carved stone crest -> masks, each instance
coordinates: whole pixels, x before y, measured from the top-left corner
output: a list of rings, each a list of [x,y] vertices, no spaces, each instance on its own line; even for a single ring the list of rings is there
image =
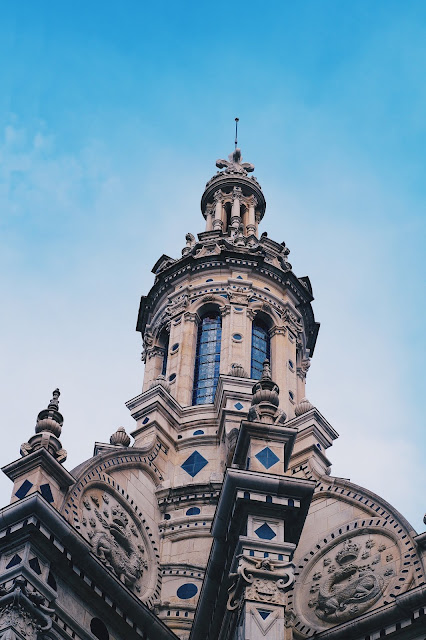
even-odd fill
[[[334,624],[346,621],[361,614],[372,606],[379,600],[386,590],[390,582],[399,573],[395,562],[388,572],[389,563],[385,561],[388,555],[386,551],[392,544],[390,540],[381,535],[372,536],[366,533],[350,538],[346,538],[335,545],[312,566],[303,582],[309,589],[305,596],[301,596],[308,604],[312,621],[316,620]]]
[[[127,587],[140,593],[141,591],[143,575],[148,566],[145,557],[145,545],[135,523],[124,509],[109,493],[93,490],[86,493],[82,501],[82,517],[81,521],[86,534],[92,545],[95,553],[104,565],[114,573]]]

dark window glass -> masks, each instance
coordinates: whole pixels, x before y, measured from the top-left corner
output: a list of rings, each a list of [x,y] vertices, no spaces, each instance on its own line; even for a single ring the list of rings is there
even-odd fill
[[[193,394],[193,405],[200,404],[213,403],[216,388],[219,376],[221,339],[221,316],[217,313],[204,315],[198,328],[197,344],[195,364]]]
[[[251,359],[251,378],[260,379],[262,373],[264,360],[266,359],[270,360],[270,339],[267,327],[262,323],[258,322],[254,322],[252,326],[252,336]]]
[[[100,640],[109,640],[109,634],[105,625],[101,620],[97,618],[93,618],[91,621],[90,628],[91,632],[94,636]]]
[[[164,353],[163,358],[162,369],[161,374],[165,376],[166,375],[167,365],[168,355],[169,345],[169,341],[168,338],[164,346]]]

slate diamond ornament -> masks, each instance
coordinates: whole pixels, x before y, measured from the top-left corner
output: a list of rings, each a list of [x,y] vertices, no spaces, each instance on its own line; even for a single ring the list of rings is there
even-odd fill
[[[276,537],[276,534],[270,526],[265,522],[264,524],[263,524],[255,530],[256,535],[260,538],[262,539],[271,540]]]
[[[208,463],[208,462],[198,451],[194,451],[181,466],[191,477],[195,477]]]
[[[279,460],[278,456],[268,447],[266,447],[259,452],[255,456],[264,467],[268,469],[277,463]]]

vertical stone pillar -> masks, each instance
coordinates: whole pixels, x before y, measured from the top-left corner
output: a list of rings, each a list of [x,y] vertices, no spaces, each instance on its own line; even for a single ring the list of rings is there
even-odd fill
[[[190,406],[192,403],[192,397],[196,348],[197,334],[198,325],[200,321],[198,314],[187,311],[182,315],[181,332],[181,340],[179,348],[179,359],[177,364],[176,381],[176,388],[173,394],[179,403],[183,406]]]
[[[275,326],[270,330],[271,344],[271,361],[272,377],[280,389],[280,408],[285,411],[286,414],[289,415],[289,409],[287,379],[287,328],[284,326]]]
[[[221,320],[222,324],[221,343],[220,368],[220,374],[228,375],[231,363],[231,336],[232,326],[231,305],[227,304],[220,308]]]
[[[287,346],[285,359],[283,366],[286,375],[285,392],[285,399],[288,403],[288,409],[286,412],[290,419],[295,416],[294,409],[296,405],[298,396],[297,389],[296,360],[296,347],[297,339],[294,331],[294,327],[287,327]]]
[[[143,386],[143,393],[149,388],[151,384],[161,373],[165,351],[164,348],[158,347],[149,347],[145,354],[145,368]]]
[[[223,229],[223,203],[222,194],[220,190],[219,190],[214,193],[215,211],[213,225],[213,229],[220,231]]]
[[[305,397],[306,393],[305,389],[306,383],[306,378],[308,370],[310,366],[310,360],[307,358],[301,358],[300,362],[297,363],[297,404]]]
[[[253,195],[248,208],[248,216],[246,228],[246,235],[258,234],[257,233],[256,221],[255,214],[255,209],[257,205],[257,200]]]
[[[241,205],[242,191],[240,187],[234,187],[233,190],[232,200],[231,221],[231,233],[233,237],[237,232],[241,223]]]
[[[206,227],[205,231],[207,232],[212,230],[213,228],[213,212],[210,210],[209,209],[206,213]]]
[[[258,238],[258,226],[260,222],[261,216],[260,212],[258,210],[256,213],[255,211],[255,216],[256,228],[255,233]]]

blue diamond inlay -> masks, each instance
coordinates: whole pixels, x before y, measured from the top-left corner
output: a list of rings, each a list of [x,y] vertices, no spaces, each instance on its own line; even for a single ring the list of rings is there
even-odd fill
[[[237,410],[240,410],[245,406],[239,402],[238,402],[234,405]]]
[[[255,530],[256,535],[261,539],[272,540],[276,535],[275,533],[270,526],[266,523],[262,524],[259,528]]]
[[[21,499],[26,496],[29,491],[33,485],[29,480],[25,480],[18,490],[16,491],[15,495],[20,499]]]
[[[268,447],[266,447],[258,453],[255,456],[267,470],[268,469],[279,461],[278,456]]]
[[[270,615],[271,611],[266,610],[262,609],[257,609],[257,610],[259,614],[262,618],[264,620]]]
[[[15,554],[6,566],[6,570],[7,569],[11,568],[21,563],[22,561],[21,557],[19,555]]]
[[[181,466],[191,477],[193,477],[206,466],[208,462],[198,451],[194,451],[188,458]]]
[[[49,484],[45,483],[47,484],[40,485],[40,490],[41,494],[44,498],[46,500],[50,503],[54,502],[54,500],[51,489]]]

